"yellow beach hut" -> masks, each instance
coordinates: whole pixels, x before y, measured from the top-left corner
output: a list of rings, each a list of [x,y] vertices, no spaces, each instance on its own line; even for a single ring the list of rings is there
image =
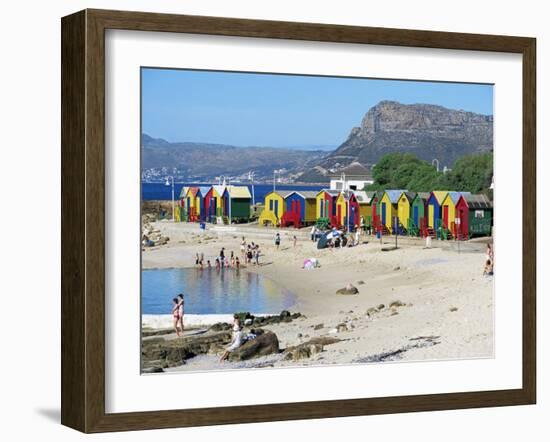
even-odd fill
[[[198,187],[189,187],[186,196],[186,202],[188,217],[188,221],[193,222],[198,221],[200,214],[200,198],[201,200],[199,189]]]
[[[461,196],[471,195],[470,192],[460,192],[450,191],[445,197],[442,202],[441,207],[441,211],[442,227],[448,231],[450,231],[454,238],[457,236],[457,230],[455,224],[457,215],[456,212],[456,206]]]
[[[285,211],[285,198],[293,192],[292,190],[285,190],[283,191],[272,191],[265,195],[264,204],[264,208],[259,217],[258,221],[260,226],[264,226],[270,224],[274,226],[279,225],[282,217]]]
[[[348,201],[345,192],[340,192],[336,201],[336,214],[337,222],[338,226],[344,226],[346,219]]]
[[[405,229],[409,229],[409,221],[411,214],[411,204],[417,194],[413,192],[402,192],[398,200],[397,207],[397,215],[400,225]]]
[[[408,192],[405,190],[386,190],[383,194],[381,199],[379,203],[380,207],[380,219],[383,226],[384,224],[389,232],[394,232],[394,218],[397,217],[397,211],[398,201],[403,192]]]

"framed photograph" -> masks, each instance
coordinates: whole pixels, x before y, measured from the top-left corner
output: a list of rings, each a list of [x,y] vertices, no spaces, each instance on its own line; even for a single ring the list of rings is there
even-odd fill
[[[84,433],[531,404],[536,401],[536,161],[535,38],[98,10],[87,10],[62,18],[62,423]]]

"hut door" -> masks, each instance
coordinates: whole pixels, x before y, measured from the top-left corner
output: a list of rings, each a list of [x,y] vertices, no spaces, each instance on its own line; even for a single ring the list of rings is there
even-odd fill
[[[337,210],[337,217],[339,224],[341,220],[341,205],[338,205]]]
[[[386,203],[384,202],[382,203],[381,204],[381,210],[382,224],[386,225]]]
[[[428,204],[428,226],[434,228],[434,207],[431,203],[429,206]]]
[[[414,223],[418,228],[418,206],[414,206],[413,211],[413,217]]]
[[[298,200],[296,203],[296,213],[299,217],[300,216],[301,210],[301,201]]]
[[[449,212],[449,206],[445,205],[444,207],[443,205],[443,221],[446,228],[449,228],[449,218],[448,220]]]

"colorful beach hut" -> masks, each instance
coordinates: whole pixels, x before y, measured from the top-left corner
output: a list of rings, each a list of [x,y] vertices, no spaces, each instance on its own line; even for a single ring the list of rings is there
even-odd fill
[[[456,229],[457,233],[457,239],[467,239],[473,236],[488,236],[492,234],[493,216],[493,205],[486,195],[480,194],[465,194],[460,196],[455,206],[455,215],[457,223]]]
[[[389,232],[396,233],[395,228],[395,221],[394,221],[397,216],[397,207],[399,199],[402,193],[406,192],[406,190],[387,190],[383,192],[382,197],[380,201],[380,221],[381,225],[386,227]]]
[[[315,223],[316,217],[316,198],[317,192],[311,191],[292,191],[284,197],[285,211],[281,219],[281,226],[287,226],[292,225],[297,228],[305,224]]]
[[[384,191],[377,191],[373,196],[371,200],[371,206],[372,218],[373,226],[376,231],[380,230],[381,223],[380,210],[380,201],[383,195]]]
[[[223,215],[227,217],[230,223],[234,221],[248,221],[250,218],[250,210],[252,196],[247,186],[238,186],[230,185],[225,188],[222,199],[223,199]]]
[[[450,191],[445,197],[442,202],[441,208],[442,214],[442,227],[450,232],[455,238],[458,233],[456,227],[457,222],[456,211],[456,205],[461,196],[464,195],[471,194],[468,192],[462,192]]]
[[[428,229],[437,230],[441,225],[441,206],[443,201],[449,192],[446,191],[432,191],[428,199],[426,207],[427,213],[427,220],[426,225]]]
[[[270,224],[274,226],[279,225],[285,211],[285,197],[292,193],[292,190],[283,190],[279,191],[272,191],[265,195],[264,202],[264,208],[259,217],[258,221],[261,226],[264,226]]]
[[[417,193],[411,192],[402,192],[398,199],[397,206],[397,215],[399,223],[402,227],[404,229],[408,231],[410,226],[409,219],[411,215],[411,205]]]
[[[187,218],[188,222],[195,222],[199,220],[200,212],[200,193],[198,187],[189,187],[186,194]]]
[[[207,218],[207,214],[205,208],[205,197],[210,189],[210,187],[206,186],[199,186],[199,190],[198,190],[197,194],[199,205],[199,215],[198,217],[200,221],[205,221]]]
[[[327,189],[323,189],[317,193],[316,198],[316,218],[318,222],[325,222],[328,224],[335,226],[339,226],[336,214],[337,214],[336,205],[339,194],[339,191],[335,190]]]
[[[363,218],[365,227],[369,227],[372,226],[372,207],[371,202],[376,192],[370,191],[354,191],[355,196],[359,205],[359,212],[360,218]]]
[[[177,212],[177,217],[178,221],[183,221],[187,220],[187,194],[189,187],[187,186],[183,186],[180,192],[179,197],[178,205],[179,209]]]
[[[409,224],[407,229],[410,234],[420,235],[424,236],[425,230],[427,226],[426,209],[427,202],[431,194],[427,192],[418,192],[411,203],[411,207],[409,217]]]
[[[223,216],[223,195],[226,186],[218,185],[212,185],[208,190],[204,198],[204,203],[205,219],[210,222],[214,222],[217,218]]]

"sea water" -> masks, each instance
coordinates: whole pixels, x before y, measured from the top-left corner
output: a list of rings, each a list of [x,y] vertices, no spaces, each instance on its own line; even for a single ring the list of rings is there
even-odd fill
[[[171,268],[169,269],[152,269],[142,270],[142,294],[141,303],[143,315],[163,315],[170,314],[173,305],[171,300],[182,292],[185,297],[185,314],[198,315],[226,315],[238,312],[249,312],[259,314],[277,314],[286,309],[290,308],[295,302],[295,296],[287,290],[279,286],[273,281],[265,276],[242,270],[230,269],[216,270],[215,268],[202,270],[193,268]]]

